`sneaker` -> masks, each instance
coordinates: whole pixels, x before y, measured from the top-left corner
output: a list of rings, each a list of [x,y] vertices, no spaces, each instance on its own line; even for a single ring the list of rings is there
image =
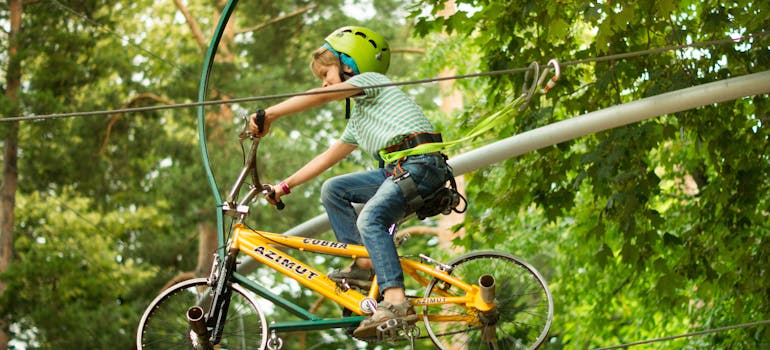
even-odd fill
[[[372,270],[361,268],[354,263],[350,266],[342,270],[336,270],[326,275],[332,280],[339,283],[346,283],[351,286],[355,286],[364,289],[370,289],[374,275]]]
[[[395,320],[399,323],[413,324],[417,322],[418,317],[409,301],[405,301],[398,304],[393,304],[383,301],[378,304],[377,309],[373,315],[360,323],[359,327],[355,329],[353,333],[355,337],[365,339],[378,337],[377,330],[378,326],[388,323],[391,320]]]

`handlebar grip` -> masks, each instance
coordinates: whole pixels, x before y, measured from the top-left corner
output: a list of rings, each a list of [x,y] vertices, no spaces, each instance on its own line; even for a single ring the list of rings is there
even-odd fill
[[[274,200],[275,198],[275,192],[271,186],[266,184],[264,185],[263,186],[263,190],[267,191],[267,196]],[[285,208],[285,204],[279,199],[276,203],[275,206],[278,210],[282,210]]]
[[[264,129],[266,115],[264,110],[262,109],[258,109],[255,114],[254,121],[258,128],[260,133],[262,133]]]

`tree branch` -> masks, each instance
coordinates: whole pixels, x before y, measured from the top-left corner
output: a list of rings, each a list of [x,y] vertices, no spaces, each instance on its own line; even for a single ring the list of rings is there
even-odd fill
[[[312,9],[318,6],[316,4],[312,4],[307,6],[300,8],[288,14],[274,18],[260,24],[254,26],[241,29],[233,31],[237,34],[261,30],[263,28],[267,26],[295,16],[299,15]],[[180,1],[176,0],[174,1]]]
[[[425,49],[421,48],[415,48],[406,47],[402,48],[396,48],[390,49],[391,53],[396,53],[413,54],[417,54],[424,55],[425,53]]]
[[[187,23],[190,28],[193,35],[198,45],[201,49],[206,50],[207,48],[207,44],[204,36],[197,22],[186,7],[181,0],[174,0],[175,5],[185,18]]]

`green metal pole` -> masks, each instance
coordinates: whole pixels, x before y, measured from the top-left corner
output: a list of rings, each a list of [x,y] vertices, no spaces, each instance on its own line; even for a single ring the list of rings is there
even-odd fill
[[[221,208],[222,204],[222,199],[215,179],[212,171],[207,149],[205,129],[205,116],[204,105],[200,104],[197,108],[198,124],[198,135],[200,148],[202,156],[202,161],[208,181],[212,189],[217,207],[217,227],[220,247],[225,245],[223,241],[224,237],[223,230],[224,220]],[[224,9],[208,48],[202,71],[199,87],[198,102],[205,102],[211,71],[220,41],[230,17],[237,4],[238,0],[229,0]],[[220,254],[224,254],[223,250]]]

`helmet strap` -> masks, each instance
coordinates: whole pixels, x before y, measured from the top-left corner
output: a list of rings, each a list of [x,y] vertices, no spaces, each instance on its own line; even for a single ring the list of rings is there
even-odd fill
[[[345,81],[351,77],[355,75],[355,73],[346,72],[344,68],[346,66],[345,65],[340,57],[340,80],[344,82]],[[345,106],[346,104],[345,113],[345,119],[350,119],[351,113],[351,101],[349,97],[346,99]]]
[[[321,47],[325,48],[337,56],[339,60],[339,76],[342,83],[351,77],[356,75],[358,71],[358,68],[354,60],[349,56],[343,53],[338,52],[327,43],[326,43]],[[350,120],[351,112],[351,103],[350,98],[346,98],[346,107],[345,118]],[[349,67],[352,72],[345,71],[345,67]]]
[[[350,119],[350,117],[351,103],[350,98],[346,98],[346,108],[345,117],[346,119]]]

